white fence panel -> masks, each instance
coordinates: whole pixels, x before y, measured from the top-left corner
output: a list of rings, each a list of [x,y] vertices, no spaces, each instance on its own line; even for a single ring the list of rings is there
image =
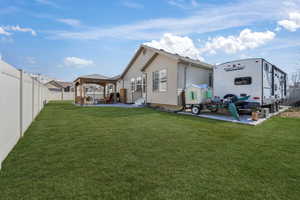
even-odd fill
[[[33,104],[32,106],[33,98],[33,89],[32,91],[33,85],[33,80],[29,75],[23,74],[23,78],[22,97],[22,110],[23,108],[22,115],[22,131],[23,135],[24,133],[27,129],[31,123],[33,119]]]
[[[11,150],[21,137],[44,106],[44,103],[48,101],[48,89],[42,84],[28,75],[18,70],[4,62],[0,60],[0,89],[1,93],[0,98],[0,169],[3,161]]]
[[[62,92],[60,91],[49,91],[49,98],[47,98],[51,101],[58,101],[62,100]]]
[[[33,103],[34,107],[34,118],[38,115],[39,111],[38,109],[39,105],[39,88],[37,83],[39,82],[35,80],[34,81],[34,93],[33,91],[34,97],[34,105]]]
[[[0,166],[1,168],[1,163],[5,158],[17,142],[20,136],[20,71],[1,61],[0,62],[0,88],[1,92],[0,107],[0,140]]]
[[[74,100],[75,98],[75,93],[73,92],[63,92],[63,100]]]
[[[292,104],[296,103],[300,101],[300,88],[291,88],[289,91],[288,99],[288,103],[291,104]]]

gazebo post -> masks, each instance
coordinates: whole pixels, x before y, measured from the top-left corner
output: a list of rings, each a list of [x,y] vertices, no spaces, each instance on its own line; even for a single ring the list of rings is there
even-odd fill
[[[103,92],[103,96],[105,100],[106,97],[106,83],[102,86],[104,87]]]
[[[117,85],[118,84],[114,83],[114,103],[117,103]]]
[[[82,101],[84,101],[83,98],[83,84],[80,78],[80,103],[82,106],[84,102]]]
[[[77,83],[75,83],[75,89],[74,87],[75,92],[74,90],[75,94],[74,97],[75,95],[75,105],[77,102],[76,103],[77,95]]]

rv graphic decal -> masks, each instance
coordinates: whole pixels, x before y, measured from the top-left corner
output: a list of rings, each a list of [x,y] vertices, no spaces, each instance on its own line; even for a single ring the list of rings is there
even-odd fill
[[[225,71],[228,72],[233,71],[242,70],[246,67],[245,66],[237,65],[233,64],[235,65],[229,65],[225,67],[224,68]]]

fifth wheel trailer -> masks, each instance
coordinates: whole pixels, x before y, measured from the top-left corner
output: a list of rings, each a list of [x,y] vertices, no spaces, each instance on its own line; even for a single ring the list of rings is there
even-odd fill
[[[232,97],[236,98],[244,96],[250,96],[249,100],[255,103],[260,105],[260,107],[269,107],[271,110],[271,112],[278,109],[279,104],[285,101],[287,94],[287,74],[279,68],[262,58],[250,58],[252,59],[247,59],[228,62],[218,65],[214,67],[214,82],[213,80],[214,95],[223,98]]]

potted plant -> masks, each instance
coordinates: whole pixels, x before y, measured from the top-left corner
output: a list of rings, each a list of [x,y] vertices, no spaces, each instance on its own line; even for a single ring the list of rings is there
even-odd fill
[[[258,121],[259,117],[259,108],[257,107],[253,108],[252,111],[251,116],[253,121]]]

